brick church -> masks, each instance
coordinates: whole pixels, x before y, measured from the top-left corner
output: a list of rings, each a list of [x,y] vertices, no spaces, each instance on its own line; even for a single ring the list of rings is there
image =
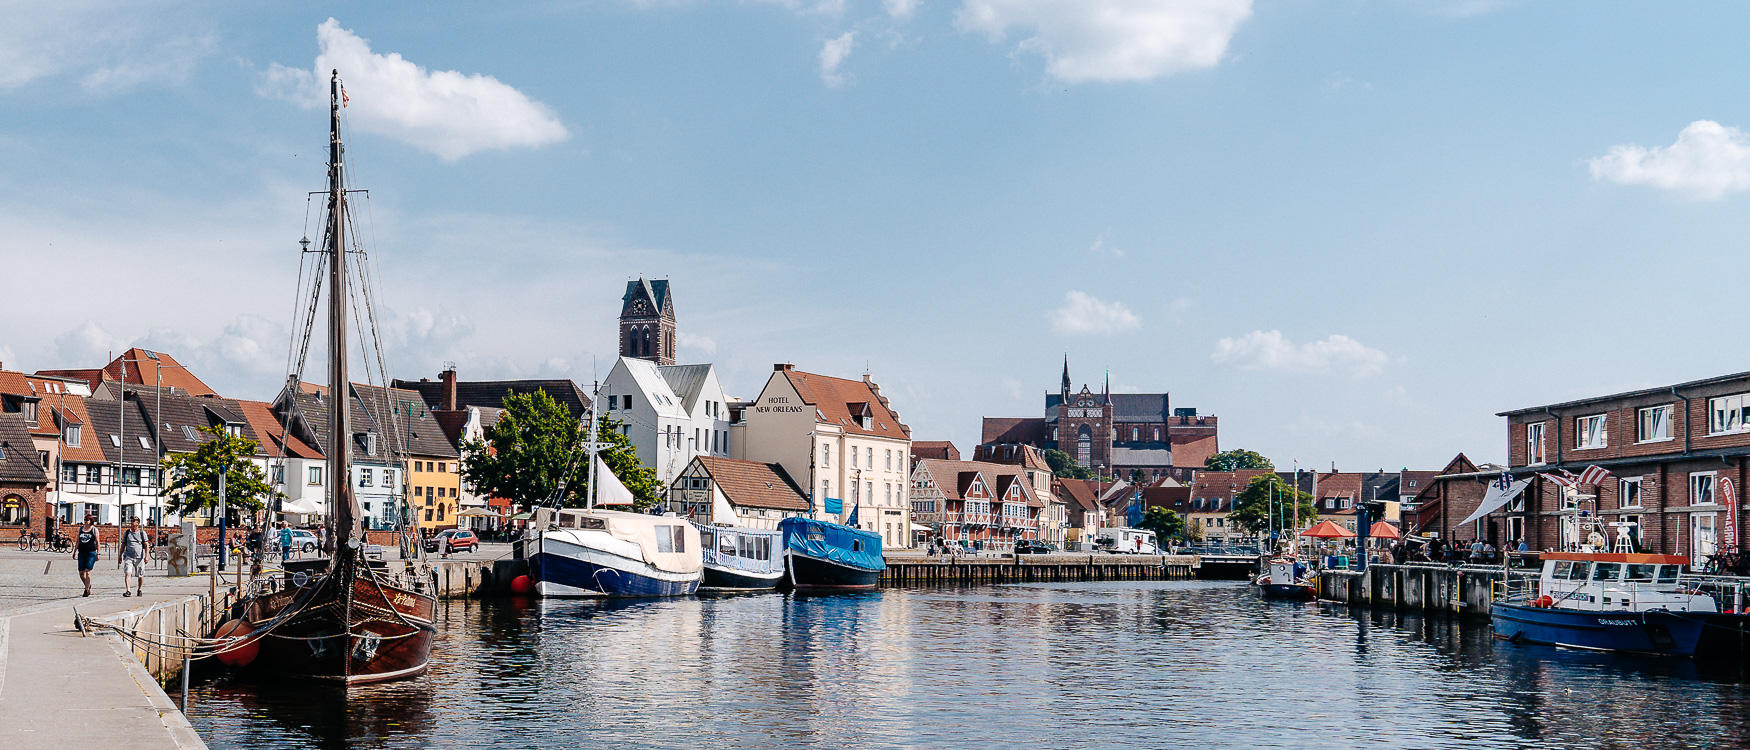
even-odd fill
[[[1171,408],[1169,394],[1110,393],[1109,375],[1100,392],[1095,393],[1086,385],[1073,392],[1066,358],[1059,392],[1045,394],[1045,417],[987,417],[983,419],[982,446],[1022,444],[1065,452],[1083,466],[1096,469],[1103,475],[1127,479],[1138,473],[1148,482],[1167,476],[1187,482],[1194,471],[1203,469],[1205,459],[1219,451],[1215,415],[1200,416],[1195,408]]]

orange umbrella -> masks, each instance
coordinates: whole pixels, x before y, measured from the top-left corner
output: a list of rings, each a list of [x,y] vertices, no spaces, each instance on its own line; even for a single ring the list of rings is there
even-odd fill
[[[1340,538],[1355,537],[1355,533],[1338,526],[1333,521],[1325,520],[1304,531],[1299,536],[1314,538]]]
[[[1370,526],[1369,534],[1371,538],[1392,539],[1397,539],[1402,537],[1396,527],[1385,521],[1378,521]]]

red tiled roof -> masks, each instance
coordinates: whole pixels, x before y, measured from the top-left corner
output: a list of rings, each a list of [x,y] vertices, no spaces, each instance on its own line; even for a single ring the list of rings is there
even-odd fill
[[[952,461],[936,459],[919,459],[919,464],[946,499],[955,500],[962,499],[974,476],[982,476],[993,499],[1000,499],[1000,492],[1009,486],[1000,479],[1007,476],[1016,479],[1029,505],[1033,507],[1044,507],[1044,499],[1037,497],[1030,484],[1024,480],[1025,468],[1020,466],[972,461]]]
[[[243,415],[255,433],[264,439],[261,449],[266,456],[279,457],[283,449],[283,456],[303,458],[322,458],[321,453],[296,437],[287,434],[283,426],[272,412],[270,404],[256,401],[235,400]]]
[[[1087,511],[1098,510],[1096,483],[1092,480],[1064,479],[1056,479],[1053,484],[1058,496],[1064,499],[1067,504],[1073,504]]]
[[[739,506],[801,511],[807,511],[810,507],[807,497],[795,484],[779,464],[709,456],[699,456],[695,459],[705,468],[716,485],[732,503]]]
[[[134,384],[151,386],[159,385],[177,388],[195,396],[215,396],[219,395],[169,354],[131,347],[103,368],[105,374],[112,379]]]
[[[1174,466],[1201,469],[1206,465],[1206,460],[1218,452],[1218,438],[1214,435],[1174,435],[1169,432]]]
[[[805,403],[817,409],[819,422],[840,426],[847,434],[879,436],[903,440],[909,439],[909,428],[900,423],[870,383],[808,373],[785,367],[782,372]],[[870,427],[866,430],[853,415],[853,407],[859,412],[866,411],[870,419]]]
[[[910,448],[913,459],[920,459],[927,458],[945,460],[960,460],[960,453],[951,441],[913,441]]]

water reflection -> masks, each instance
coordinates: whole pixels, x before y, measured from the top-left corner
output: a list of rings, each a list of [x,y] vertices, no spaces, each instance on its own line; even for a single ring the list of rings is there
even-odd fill
[[[1750,712],[1737,666],[1623,657],[1494,642],[1486,626],[1448,618],[1256,599],[1243,585],[1180,582],[1113,582],[896,590],[852,596],[799,598],[773,595],[621,602],[549,601],[446,603],[445,632],[428,677],[359,691],[345,703],[337,691],[302,686],[277,691],[220,681],[199,689],[192,719],[214,748],[574,747],[1016,748],[1021,747],[1621,747],[1708,746],[1744,734]]]

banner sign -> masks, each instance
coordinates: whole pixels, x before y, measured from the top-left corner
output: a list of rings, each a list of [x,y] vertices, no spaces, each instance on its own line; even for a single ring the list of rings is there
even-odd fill
[[[1719,486],[1720,499],[1725,503],[1727,510],[1725,527],[1722,536],[1722,551],[1735,554],[1738,550],[1738,529],[1739,503],[1734,482],[1729,476],[1721,479]]]

